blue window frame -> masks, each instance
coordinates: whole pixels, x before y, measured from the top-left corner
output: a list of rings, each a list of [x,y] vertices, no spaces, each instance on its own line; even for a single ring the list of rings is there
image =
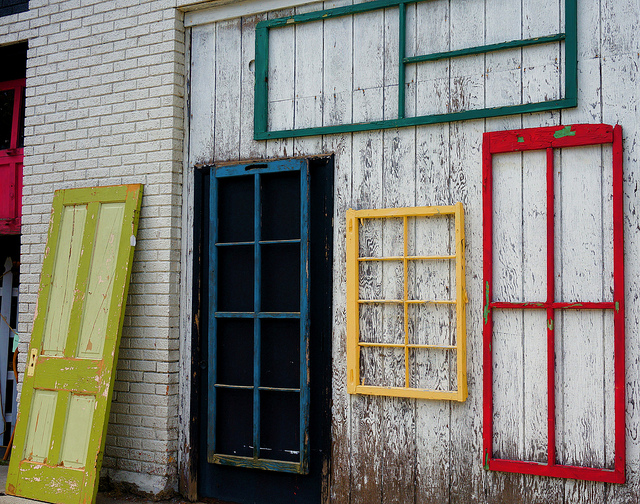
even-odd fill
[[[309,170],[307,161],[298,159],[215,167],[211,170],[209,192],[209,320],[208,413],[210,421],[207,434],[208,462],[220,464],[306,474],[308,470],[309,385],[308,381],[309,289]]]

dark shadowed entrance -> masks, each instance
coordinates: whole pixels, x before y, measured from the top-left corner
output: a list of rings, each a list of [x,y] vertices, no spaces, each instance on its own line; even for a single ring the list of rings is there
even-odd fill
[[[294,159],[208,167],[198,173],[202,222],[199,245],[201,252],[201,336],[195,346],[199,351],[198,405],[198,496],[232,503],[316,503],[321,500],[324,478],[328,477],[330,442],[333,165],[333,158],[313,159]]]

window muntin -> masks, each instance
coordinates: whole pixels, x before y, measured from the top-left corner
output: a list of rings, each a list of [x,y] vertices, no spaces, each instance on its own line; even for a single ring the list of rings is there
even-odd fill
[[[571,125],[485,133],[483,145],[483,205],[484,345],[484,406],[483,431],[485,468],[492,470],[619,483],[625,482],[624,325],[623,220],[622,201],[622,136],[620,126],[596,125]],[[563,362],[558,362],[556,343],[561,323],[566,331],[580,327],[580,319],[588,322],[597,318],[605,335],[604,344],[610,343],[613,357],[614,410],[615,414],[612,467],[585,467],[590,461],[559,463],[561,426],[556,425],[556,392],[563,389],[574,378],[570,372],[559,388],[556,370]],[[517,319],[523,322],[525,342],[538,341],[538,354],[545,355],[542,364],[546,382],[539,387],[546,389],[546,425],[536,425],[539,436],[546,438],[546,451],[534,459],[518,460],[497,452],[496,441],[502,434],[495,429],[496,390],[503,385],[497,381],[494,371],[496,360],[500,358],[501,340],[496,337]],[[509,274],[494,245],[508,238],[508,232],[496,242],[494,216],[496,206],[502,203],[496,193],[500,189],[494,182],[496,169],[494,156],[541,150],[544,185],[530,204],[539,207],[531,212],[544,220],[536,226],[543,228],[538,247],[530,246],[537,258],[527,265],[526,272],[536,268],[538,276],[546,280],[521,291],[496,288]],[[574,167],[574,193],[583,194],[579,184],[584,175],[577,171],[603,167],[599,148],[600,144],[611,144],[611,169],[602,169],[602,184],[610,183],[610,193],[602,195],[602,223],[611,233],[611,240],[601,237],[605,249],[600,260],[603,265],[596,275],[584,275],[583,268],[572,259],[575,252],[560,253],[559,248],[566,246],[565,236],[557,237],[558,229],[574,240],[584,231],[579,219],[586,217],[577,206],[564,218],[560,229],[558,216],[567,206],[558,211],[557,172],[563,171],[556,163],[557,151],[562,148],[598,146],[596,162],[586,163],[586,157],[575,157],[566,165]],[[577,283],[579,278],[600,278],[605,288],[593,290]],[[561,274],[566,285],[559,287],[557,279]],[[539,357],[533,353],[525,356],[529,361]],[[579,333],[578,347],[586,335]],[[564,155],[569,158],[571,149],[565,149]],[[606,332],[612,333],[610,340],[606,340]],[[532,184],[532,178],[527,178],[527,185]],[[505,200],[510,190],[505,188]]]
[[[309,173],[307,160],[289,160],[256,164],[214,167],[210,172],[210,236],[209,353],[213,361],[209,369],[209,416],[212,420],[208,434],[208,460],[213,463],[300,473],[308,473],[308,432],[309,410],[308,357],[309,314],[308,297],[309,251]]]
[[[467,395],[466,370],[466,326],[465,309],[466,295],[464,265],[464,220],[462,203],[451,206],[441,206],[371,210],[347,210],[347,381],[349,393],[353,393],[464,401]],[[447,375],[444,379],[430,369],[445,366]]]

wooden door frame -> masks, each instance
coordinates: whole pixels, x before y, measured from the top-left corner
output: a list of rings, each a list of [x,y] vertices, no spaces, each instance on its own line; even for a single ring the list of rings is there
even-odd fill
[[[200,435],[199,403],[202,391],[198,385],[203,373],[202,354],[207,350],[202,347],[204,326],[202,303],[207,302],[202,298],[203,270],[202,258],[204,249],[202,235],[203,217],[202,170],[189,167],[189,187],[184,189],[188,194],[190,203],[189,220],[193,227],[189,231],[190,246],[182,247],[190,259],[186,267],[192,269],[189,273],[191,296],[181,298],[191,311],[189,317],[183,318],[182,330],[189,330],[190,336],[188,346],[181,337],[181,350],[189,348],[189,355],[181,354],[181,373],[187,373],[187,381],[181,378],[182,390],[183,394],[180,398],[180,429],[186,429],[181,434],[181,443],[179,447],[179,468],[180,490],[183,496],[191,500],[198,500],[198,468],[199,456],[207,456],[199,453]],[[322,248],[315,241],[315,247],[311,247],[311,254],[328,254],[332,259],[333,235],[332,229],[333,201],[333,156],[318,156],[309,159],[312,178],[311,187],[312,207],[322,205],[329,210],[324,229],[316,229],[316,235],[322,234]],[[331,452],[331,351],[329,347],[322,365],[328,373],[329,379],[324,392],[322,410],[325,433],[322,440],[322,502],[328,502]],[[330,304],[333,295],[332,272],[333,261],[329,260],[329,273],[320,281],[315,280],[316,289]],[[314,201],[314,181],[313,174],[314,166],[327,162],[331,169],[329,180],[321,180],[326,186],[316,192]],[[330,312],[325,321],[323,330],[329,335],[328,340],[331,345],[332,319]]]

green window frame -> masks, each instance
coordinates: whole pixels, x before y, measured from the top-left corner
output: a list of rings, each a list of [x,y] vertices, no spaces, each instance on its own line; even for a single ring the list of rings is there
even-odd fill
[[[458,50],[406,57],[406,6],[428,0],[409,1],[405,0],[378,0],[364,3],[262,21],[256,25],[255,38],[255,67],[254,140],[261,140],[364,131],[393,128],[530,113],[577,107],[577,0],[565,0],[565,32],[532,38],[507,41],[501,43],[478,46]],[[450,113],[405,117],[405,85],[398,86],[398,118],[378,121],[284,130],[268,130],[269,29],[289,26],[389,8],[399,7],[399,83],[406,83],[405,74],[407,65],[473,55],[485,54],[503,50],[564,41],[565,53],[565,67],[561,70],[565,78],[565,96],[561,99],[514,105],[460,111]]]

